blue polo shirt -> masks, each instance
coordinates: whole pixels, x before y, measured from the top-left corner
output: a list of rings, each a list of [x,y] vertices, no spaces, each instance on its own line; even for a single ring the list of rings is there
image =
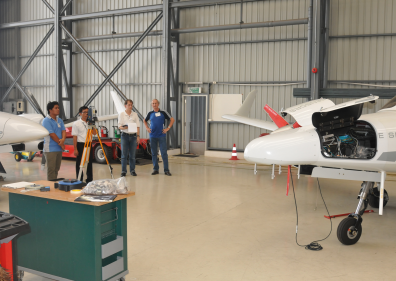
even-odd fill
[[[65,128],[63,120],[56,116],[56,120],[52,119],[49,115],[43,120],[42,125],[49,131],[50,135],[51,133],[55,133],[61,140],[62,136],[62,132],[66,129]],[[55,142],[49,135],[44,138],[44,147],[43,151],[46,152],[55,152],[62,151],[62,149],[57,142]]]
[[[160,110],[158,112],[152,111],[150,111],[145,119],[146,123],[149,119],[150,121],[150,130],[151,128],[150,138],[157,138],[164,137],[167,135],[163,133],[162,132],[163,128],[164,130],[165,120],[171,120],[171,116],[168,112]]]

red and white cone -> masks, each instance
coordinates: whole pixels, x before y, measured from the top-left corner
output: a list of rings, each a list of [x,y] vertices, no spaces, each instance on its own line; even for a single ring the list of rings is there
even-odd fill
[[[237,157],[236,145],[234,144],[232,152],[232,157],[228,160],[239,160]]]

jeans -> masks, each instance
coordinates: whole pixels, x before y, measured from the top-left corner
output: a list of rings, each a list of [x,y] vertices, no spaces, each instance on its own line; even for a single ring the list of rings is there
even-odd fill
[[[137,138],[136,134],[131,135],[131,134],[122,133],[121,138],[121,149],[122,155],[121,159],[122,169],[122,173],[127,173],[127,162],[128,154],[129,156],[130,173],[135,172],[135,158],[137,143]]]
[[[170,171],[169,170],[168,163],[167,146],[166,141],[166,137],[164,137],[154,138],[150,137],[150,142],[151,148],[152,158],[154,169],[154,171],[159,171],[158,158],[158,143],[160,150],[164,165],[164,172]]]

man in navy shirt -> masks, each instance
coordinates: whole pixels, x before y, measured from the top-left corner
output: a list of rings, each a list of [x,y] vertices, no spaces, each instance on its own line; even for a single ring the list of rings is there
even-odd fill
[[[153,99],[151,104],[153,108],[153,111],[150,111],[144,121],[144,124],[150,136],[150,142],[151,148],[152,158],[154,169],[152,175],[159,174],[158,157],[157,158],[158,150],[158,146],[159,146],[164,165],[164,171],[166,176],[171,176],[168,165],[168,160],[166,138],[166,134],[170,129],[174,123],[174,118],[167,112],[159,109],[159,102],[157,99]],[[164,128],[165,120],[170,120],[169,126],[166,128]],[[148,126],[147,121],[150,120],[150,127]]]
[[[49,136],[44,137],[44,147],[43,151],[47,162],[47,180],[54,180],[58,178],[58,173],[60,169],[62,157],[62,151],[64,150],[65,146],[66,133],[64,124],[62,120],[58,116],[60,112],[59,106],[59,102],[53,101],[55,102],[49,102],[47,105],[48,116],[43,120],[42,124],[49,132]]]

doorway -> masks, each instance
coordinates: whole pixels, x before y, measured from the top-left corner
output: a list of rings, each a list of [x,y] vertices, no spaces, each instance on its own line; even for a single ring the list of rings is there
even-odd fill
[[[207,134],[208,106],[208,94],[182,94],[182,154],[191,154],[204,155],[204,153],[207,148],[207,142],[206,138]]]

